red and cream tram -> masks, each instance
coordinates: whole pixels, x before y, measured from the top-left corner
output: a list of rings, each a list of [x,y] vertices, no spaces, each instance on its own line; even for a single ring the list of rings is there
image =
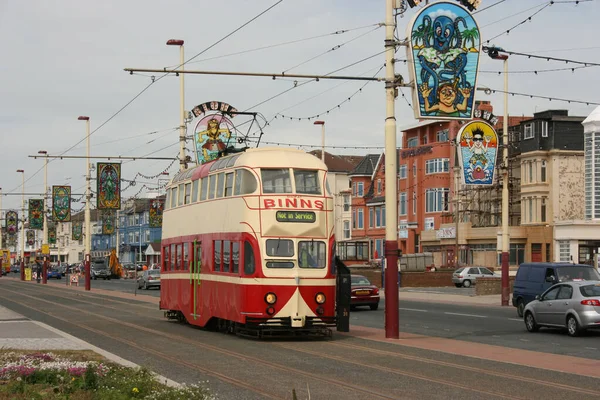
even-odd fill
[[[333,200],[326,182],[327,169],[324,163],[314,156],[300,150],[271,148],[257,148],[224,157],[177,174],[168,185],[163,218],[161,292],[160,306],[168,318],[186,321],[193,325],[214,327],[239,334],[260,336],[284,332],[331,334],[330,327],[335,325],[334,217]]]

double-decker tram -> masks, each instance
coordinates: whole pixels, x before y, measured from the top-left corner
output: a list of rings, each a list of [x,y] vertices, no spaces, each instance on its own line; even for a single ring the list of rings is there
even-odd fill
[[[299,150],[272,148],[256,148],[221,158],[178,173],[169,184],[163,213],[161,290],[160,307],[167,317],[203,327],[211,327],[243,335],[261,336],[285,333],[331,335],[330,327],[335,326],[335,296],[336,292],[333,199],[327,184],[327,167],[317,157]]]

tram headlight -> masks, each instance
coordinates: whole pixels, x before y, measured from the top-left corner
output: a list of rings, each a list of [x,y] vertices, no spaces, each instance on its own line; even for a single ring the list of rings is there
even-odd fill
[[[273,293],[271,292],[266,294],[264,299],[266,303],[271,305],[276,303],[277,299],[277,296]]]
[[[319,304],[323,304],[326,300],[326,296],[322,293],[318,293],[315,297],[315,301]]]

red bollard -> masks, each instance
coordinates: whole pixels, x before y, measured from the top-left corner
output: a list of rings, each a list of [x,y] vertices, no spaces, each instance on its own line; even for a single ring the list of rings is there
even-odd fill
[[[85,260],[85,290],[88,291],[91,289],[91,272],[90,267],[91,269],[90,260],[90,255],[86,253]]]
[[[25,279],[25,266],[24,259],[21,259],[20,266],[20,277],[21,281],[24,281]]]
[[[47,274],[48,268],[47,266],[48,262],[46,257],[44,257],[42,272],[42,284],[47,284]]]

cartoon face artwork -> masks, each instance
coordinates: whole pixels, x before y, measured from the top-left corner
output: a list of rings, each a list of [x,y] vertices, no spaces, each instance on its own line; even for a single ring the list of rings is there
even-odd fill
[[[472,121],[462,127],[457,136],[457,141],[459,152],[459,163],[462,170],[462,177],[465,184],[470,185],[491,185],[494,183],[498,145],[498,137],[493,127],[484,121]]]
[[[407,51],[410,78],[415,84],[413,91],[415,118],[468,119],[472,118],[474,100],[473,91],[476,85],[477,71],[481,46],[479,29],[476,22],[466,9],[454,3],[438,2],[424,8],[413,18],[407,29],[410,44]]]
[[[213,160],[219,157],[222,152],[236,143],[236,136],[232,134],[233,126],[230,120],[223,115],[214,114],[205,117],[197,124],[196,128],[195,139],[197,157],[198,163],[205,163]]]

